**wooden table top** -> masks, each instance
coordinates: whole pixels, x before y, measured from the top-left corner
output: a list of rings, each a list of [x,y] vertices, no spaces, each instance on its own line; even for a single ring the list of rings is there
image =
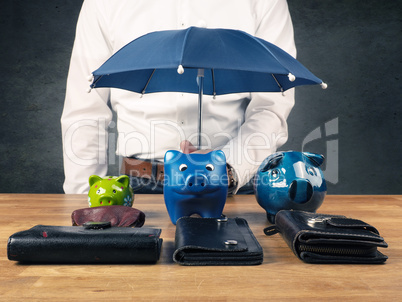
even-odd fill
[[[181,266],[173,262],[174,240],[175,226],[170,222],[164,203],[162,195],[139,195],[135,197],[134,207],[143,211],[146,215],[145,227],[161,228],[163,241],[161,258],[156,265],[24,265],[7,259],[6,249],[8,237],[18,231],[25,230],[39,224],[71,226],[71,214],[73,210],[87,207],[86,195],[20,194],[0,194],[0,297],[0,301],[41,301],[45,300],[60,301],[154,301],[192,300],[245,301],[263,300],[268,301],[296,300],[329,301],[402,301],[402,237],[400,233],[402,219],[402,196],[328,196],[318,212],[322,213],[343,215],[362,220],[375,226],[388,244],[389,248],[379,250],[390,258],[383,265],[316,265],[304,263],[294,255],[279,234],[269,237],[263,235],[263,230],[268,224],[264,210],[257,204],[254,195],[229,197],[223,212],[229,217],[241,217],[246,219],[264,251],[264,261],[262,265],[254,266],[223,266],[193,267]]]

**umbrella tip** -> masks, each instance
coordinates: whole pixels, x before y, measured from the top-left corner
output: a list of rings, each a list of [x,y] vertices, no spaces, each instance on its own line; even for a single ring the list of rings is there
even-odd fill
[[[92,87],[89,87],[86,92],[89,93],[92,91]]]
[[[320,84],[322,89],[327,89],[328,85],[325,83],[323,82]]]
[[[179,65],[177,71],[179,74],[183,74],[184,73],[184,69],[182,65]]]
[[[91,82],[92,82],[94,78],[93,74],[90,74],[87,78],[88,81]]]
[[[294,82],[296,79],[296,77],[291,73],[288,74],[289,81]]]
[[[208,27],[207,26],[206,21],[204,20],[199,20],[198,25],[197,23],[197,27],[204,28]]]

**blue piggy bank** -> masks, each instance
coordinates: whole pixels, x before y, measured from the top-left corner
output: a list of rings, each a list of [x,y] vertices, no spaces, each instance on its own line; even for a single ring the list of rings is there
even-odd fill
[[[274,223],[276,213],[281,210],[300,210],[314,212],[321,206],[325,197],[327,190],[327,186],[320,167],[324,161],[324,157],[319,154],[304,152],[287,151],[289,152],[279,152],[271,155],[264,160],[260,166],[255,177],[254,183],[254,187],[256,198],[260,206],[266,210],[268,220],[272,223]]]
[[[164,160],[164,198],[168,213],[173,224],[181,217],[197,214],[204,218],[219,218],[222,214],[223,209],[226,201],[228,188],[228,180],[226,166],[226,159],[224,154],[221,150],[211,152],[206,154],[185,154],[181,152],[172,150],[166,152]]]

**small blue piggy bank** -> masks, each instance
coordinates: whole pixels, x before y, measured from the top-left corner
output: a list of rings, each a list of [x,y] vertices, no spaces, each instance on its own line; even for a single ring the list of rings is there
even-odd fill
[[[204,218],[220,218],[226,201],[228,188],[228,180],[226,166],[226,159],[224,154],[221,150],[211,152],[206,154],[185,154],[181,152],[172,150],[166,152],[164,160],[164,198],[168,213],[173,224],[181,217],[197,214]]]
[[[304,152],[287,151],[289,152],[279,152],[271,155],[264,160],[260,166],[255,177],[254,186],[256,198],[260,206],[266,210],[268,220],[272,223],[274,223],[276,213],[281,210],[300,210],[314,212],[320,207],[323,202],[327,189],[326,183],[320,167],[324,161],[324,157],[319,154]]]

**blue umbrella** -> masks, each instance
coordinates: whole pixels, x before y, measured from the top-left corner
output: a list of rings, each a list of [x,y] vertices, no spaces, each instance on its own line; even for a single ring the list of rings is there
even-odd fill
[[[172,30],[153,32],[140,37],[127,44],[113,55],[98,69],[93,72],[93,81],[90,88],[105,87],[111,87],[124,89],[144,94],[155,92],[175,92],[198,93],[199,106],[198,146],[200,146],[201,132],[202,94],[217,95],[244,92],[282,92],[295,86],[319,84],[326,89],[326,84],[314,75],[293,57],[278,47],[266,41],[239,30],[223,29],[211,29],[195,27],[190,27],[183,30]]]

